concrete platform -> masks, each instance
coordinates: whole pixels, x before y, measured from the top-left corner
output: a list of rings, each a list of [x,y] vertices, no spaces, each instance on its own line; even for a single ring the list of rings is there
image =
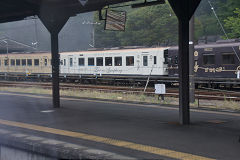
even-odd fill
[[[114,153],[101,150],[97,149],[90,148],[85,146],[69,143],[63,141],[57,140],[36,136],[34,136],[27,134],[18,133],[13,131],[9,131],[5,129],[0,129],[0,160],[46,160],[69,159],[79,159],[83,160],[90,159],[118,159],[135,160],[135,158],[119,155]]]
[[[240,145],[239,141],[240,131],[240,113],[219,112],[203,110],[191,110],[191,120],[192,124],[189,126],[182,126],[178,124],[178,108],[171,106],[166,106],[139,104],[134,104],[115,102],[95,100],[80,99],[68,97],[63,97],[61,101],[61,108],[57,109],[53,109],[51,105],[52,101],[50,95],[38,95],[14,93],[0,92],[0,129],[6,130],[12,133],[23,134],[30,136],[45,138],[57,148],[59,144],[54,142],[62,142],[86,147],[95,151],[100,150],[105,152],[130,158],[143,159],[194,159],[211,160],[213,159],[238,160],[240,156]]]

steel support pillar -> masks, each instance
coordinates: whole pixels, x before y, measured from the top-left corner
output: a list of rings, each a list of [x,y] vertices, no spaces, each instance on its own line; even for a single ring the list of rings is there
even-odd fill
[[[190,120],[189,101],[189,21],[195,11],[201,0],[169,0],[169,2],[178,18],[179,22],[179,51],[178,58],[179,78],[179,118],[180,124],[190,124]]]
[[[54,9],[56,8],[49,7],[48,8],[44,8],[42,13],[44,13],[38,15],[44,25],[48,30],[50,32],[51,38],[51,46],[52,66],[52,88],[53,106],[54,108],[58,108],[60,107],[60,103],[59,84],[59,54],[58,39],[58,35],[61,30],[68,20],[70,16],[66,14],[65,14],[61,11]]]
[[[186,17],[186,19],[183,19],[179,20],[179,51],[178,58],[179,78],[179,105],[180,123],[183,124],[189,124],[190,122],[189,103],[189,45],[189,21]]]
[[[195,101],[195,90],[194,73],[194,15],[193,15],[189,23],[189,79],[190,83],[189,84],[190,86],[189,90],[190,94],[190,103],[194,103]]]
[[[52,89],[53,103],[53,107],[55,108],[59,108],[60,106],[60,102],[59,85],[59,56],[58,39],[58,33],[51,33],[51,48],[52,64]]]

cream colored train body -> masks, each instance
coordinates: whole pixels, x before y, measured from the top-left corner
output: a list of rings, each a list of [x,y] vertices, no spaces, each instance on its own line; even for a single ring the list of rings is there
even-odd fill
[[[50,53],[21,53],[17,54],[10,53],[12,54],[0,54],[0,71],[1,73],[18,74],[24,74],[28,75],[35,74],[47,74],[51,73],[51,57]]]
[[[98,75],[129,76],[146,76],[150,75],[155,76],[161,76],[168,75],[167,67],[167,54],[168,48],[141,48],[137,49],[132,49],[114,50],[92,51],[70,52],[61,53],[60,56],[61,61],[60,70],[61,74],[66,74],[64,75],[72,74],[79,75],[77,74],[84,75]]]

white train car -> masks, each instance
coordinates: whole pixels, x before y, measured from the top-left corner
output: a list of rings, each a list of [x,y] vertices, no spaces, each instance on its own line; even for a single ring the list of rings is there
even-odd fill
[[[137,49],[128,49],[114,50],[92,51],[68,52],[60,53],[60,73],[65,76],[74,75],[92,75],[101,76],[106,75],[125,76],[123,75],[130,76],[144,76],[148,75],[157,76],[163,76],[168,75],[167,65],[168,53],[168,48],[139,48]]]

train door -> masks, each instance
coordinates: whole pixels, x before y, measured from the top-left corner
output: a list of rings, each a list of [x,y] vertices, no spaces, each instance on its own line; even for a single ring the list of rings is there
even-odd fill
[[[141,63],[142,69],[142,74],[145,75],[149,75],[150,73],[149,68],[148,70],[149,66],[149,60],[150,56],[147,54],[143,54],[141,55],[141,59],[142,65]]]
[[[149,62],[148,63],[149,55],[145,54],[143,54],[142,57],[142,66],[146,68],[147,66],[148,68]]]
[[[44,55],[41,67],[45,68],[42,70],[47,71],[47,68],[50,68],[50,65],[48,63],[48,58],[49,57],[45,56]]]
[[[73,73],[74,72],[73,69],[73,56],[71,55],[69,56],[68,57],[68,73]]]
[[[5,72],[8,73],[9,71],[9,58],[7,57],[6,56],[4,60]]]

